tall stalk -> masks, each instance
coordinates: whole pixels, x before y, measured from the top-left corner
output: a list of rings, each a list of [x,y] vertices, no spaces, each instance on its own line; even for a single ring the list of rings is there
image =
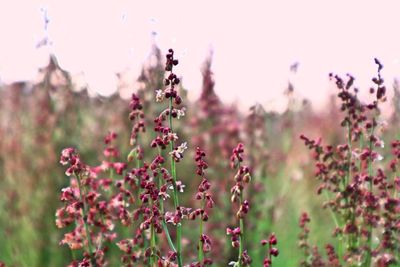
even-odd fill
[[[372,125],[369,137],[369,146],[370,156],[368,162],[368,174],[370,178],[368,185],[370,191],[372,192],[373,188],[373,184],[372,177],[373,173],[372,164],[372,158],[373,138],[375,127],[375,118],[373,118],[372,121]],[[372,225],[369,225],[368,230],[367,242],[367,246],[368,250],[367,251],[367,255],[365,261],[365,266],[370,266],[371,264],[371,260],[372,254],[371,256],[372,246]]]
[[[175,212],[177,210],[179,206],[179,202],[178,191],[176,184],[177,179],[176,168],[176,164],[174,159],[171,155],[171,173],[173,180],[172,179],[173,187],[173,196]],[[176,248],[178,263],[179,267],[183,266],[182,260],[182,256],[181,239],[182,238],[181,223],[176,224],[177,233],[176,244]],[[173,111],[172,98],[170,98],[169,103],[169,113],[168,117],[169,123],[169,127],[172,133],[173,133],[172,112]],[[170,142],[170,152],[173,152],[174,148],[174,142],[172,139]]]
[[[204,258],[203,247],[202,239],[203,231],[203,220],[201,217],[200,221],[199,232],[198,253],[198,262],[200,263],[202,262]],[[205,204],[204,205],[204,200],[202,200],[201,209],[204,210]]]
[[[239,209],[237,213],[236,212],[236,217],[239,221],[239,226],[234,229],[227,228],[227,234],[231,236],[232,246],[239,249],[238,261],[236,262],[234,266],[250,266],[251,259],[247,252],[244,248],[245,242],[244,222],[244,218],[248,213],[250,208],[249,201],[244,199],[244,187],[251,181],[250,171],[247,166],[242,166],[243,158],[244,148],[243,144],[239,143],[233,151],[231,158],[231,166],[233,169],[237,168],[237,172],[235,176],[235,185],[231,189],[231,203],[239,202]]]
[[[239,225],[240,229],[239,240],[240,244],[239,245],[239,255],[238,259],[239,267],[242,267],[241,260],[242,262],[242,256],[244,248],[244,222],[242,216],[239,220]],[[243,201],[243,192],[241,192],[240,197],[240,202],[242,205]]]
[[[88,212],[86,203],[84,197],[86,194],[81,184],[81,179],[80,175],[75,174],[76,177],[78,181],[78,185],[80,200],[82,203],[83,208],[82,211],[82,217],[84,225],[87,241],[87,248],[89,255],[91,264],[95,267],[97,266],[97,265],[94,258],[93,257],[93,249],[92,251],[93,246],[92,244],[90,232],[88,227],[87,220]]]

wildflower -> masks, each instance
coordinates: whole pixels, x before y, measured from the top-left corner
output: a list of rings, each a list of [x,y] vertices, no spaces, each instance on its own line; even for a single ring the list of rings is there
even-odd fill
[[[267,267],[272,266],[272,257],[276,257],[279,255],[279,251],[275,246],[277,243],[277,239],[275,235],[276,234],[271,234],[268,239],[269,240],[265,240],[265,239],[261,241],[261,245],[264,246],[268,245],[267,255],[264,259],[263,264],[264,267]]]
[[[187,148],[187,142],[184,142],[172,151],[169,153],[173,158],[176,162],[178,162],[183,158],[183,154],[184,152]]]
[[[156,90],[156,102],[162,102],[164,100],[165,94],[163,90],[159,89],[160,90]]]
[[[86,173],[88,170],[87,166],[81,162],[80,158],[77,152],[74,148],[67,148],[62,151],[60,161],[61,165],[65,165],[69,164],[69,166],[66,171],[65,174],[68,176],[70,176],[75,173],[75,174],[79,175],[83,173]]]
[[[177,119],[179,119],[184,116],[185,116],[186,107],[185,109],[184,107],[180,109],[176,109]]]

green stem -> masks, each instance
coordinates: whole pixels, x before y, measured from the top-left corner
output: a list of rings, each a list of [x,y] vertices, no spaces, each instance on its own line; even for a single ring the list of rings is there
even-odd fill
[[[244,229],[244,223],[243,218],[240,218],[239,221],[240,232],[239,239],[240,243],[239,244],[239,252],[238,261],[239,267],[241,267],[242,266],[241,262],[244,246],[244,234],[245,236]],[[243,200],[243,192],[241,192],[240,195],[240,203],[242,206]]]
[[[352,130],[351,124],[349,121],[347,125],[348,131],[348,147],[349,151],[348,160],[348,173],[347,178],[346,187],[348,186],[352,178],[352,134],[351,136]],[[355,248],[355,244],[357,237],[357,233],[355,234],[349,234],[348,238],[348,242],[347,246],[350,251],[353,251]],[[351,210],[349,205],[347,208],[349,209],[347,217],[351,220],[351,224],[355,226],[355,207],[351,207],[353,208]],[[347,199],[347,201],[346,200],[348,206],[349,204]]]
[[[162,226],[164,230],[167,240],[168,243],[173,252],[176,252],[176,249],[174,245],[170,235],[169,232],[167,225],[164,218],[162,221]],[[164,214],[164,203],[162,198],[160,198],[159,203],[160,201],[160,206],[161,214],[165,215]],[[159,188],[163,187],[162,186],[162,179],[163,178],[159,177]],[[161,150],[158,146],[159,154],[160,157],[161,155]]]
[[[329,205],[328,204],[328,208],[330,212],[332,218],[334,222],[336,227],[342,229],[342,227],[340,223],[339,225],[339,221],[331,206]],[[343,252],[343,247],[342,243],[343,241],[343,237],[341,233],[338,242],[338,251],[337,249],[339,260],[343,259],[342,258]],[[329,201],[329,196],[327,190],[323,190],[326,201]],[[305,255],[308,256],[308,255],[309,254]]]
[[[76,175],[75,173],[75,175],[77,178],[78,182],[78,186],[80,198],[80,200],[82,203],[83,207],[82,214],[84,226],[85,231],[88,244],[88,247],[87,247],[90,258],[92,265],[96,267],[97,265],[93,257],[92,243],[90,234],[89,229],[87,223],[87,217],[88,213],[87,206],[84,199],[84,190],[82,187],[81,183],[81,179],[80,175]]]
[[[328,205],[331,216],[334,222],[336,227],[339,228],[341,228],[341,224],[340,226],[338,219],[331,206],[329,205]],[[326,198],[326,201],[329,201],[329,196],[327,190],[323,190],[325,198]]]
[[[173,187],[173,196],[175,211],[176,211],[179,206],[179,201],[177,188],[176,183],[177,179],[176,170],[176,164],[174,159],[171,155],[171,172],[173,180],[172,179]],[[176,224],[177,232],[177,237],[176,244],[177,252],[178,266],[181,267],[183,266],[182,256],[181,239],[182,232],[181,227],[181,223]],[[172,102],[172,98],[171,96],[169,103],[169,127],[171,131],[173,133],[172,114],[173,107]],[[172,152],[174,149],[174,144],[173,140],[171,140],[170,145],[170,151]]]
[[[153,222],[151,222],[151,227],[150,231],[151,231],[150,243],[151,251],[150,262],[150,266],[153,267],[155,264],[156,263],[155,254],[156,241],[155,238],[155,231]],[[152,200],[151,203],[152,205]]]
[[[375,120],[373,117],[372,121],[372,125],[369,138],[369,147],[370,157],[368,161],[368,174],[370,178],[369,184],[368,184],[370,192],[372,192],[373,188],[373,184],[372,177],[373,173],[372,164],[372,158],[371,154],[373,146],[372,137],[374,135],[375,125]],[[367,251],[367,256],[365,262],[365,266],[370,266],[371,264],[371,260],[372,254],[371,256],[372,244],[372,227],[371,225],[367,228],[369,229],[368,233],[367,242],[367,246],[369,249],[369,251]]]
[[[203,221],[201,217],[200,220],[199,234],[198,251],[198,261],[201,265],[201,261],[202,262],[204,257],[203,248],[203,244],[201,238],[202,240],[203,228]],[[202,202],[201,208],[204,212],[204,199]]]
[[[167,240],[169,245],[173,252],[176,252],[176,249],[174,245],[170,235],[169,232],[167,225],[165,221],[165,219],[162,220],[162,224]],[[164,199],[160,198],[160,206],[161,214],[164,214],[164,205],[163,200]],[[159,178],[159,187],[163,186],[162,185],[162,178]]]

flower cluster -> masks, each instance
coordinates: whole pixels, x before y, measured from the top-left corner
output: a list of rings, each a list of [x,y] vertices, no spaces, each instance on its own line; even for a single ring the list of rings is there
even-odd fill
[[[378,75],[372,79],[375,86],[369,89],[373,99],[371,103],[363,103],[358,96],[358,89],[354,87],[355,78],[349,75],[346,81],[337,75],[330,75],[339,90],[338,97],[341,102],[341,110],[344,114],[341,126],[345,128],[347,142],[336,146],[330,145],[322,145],[322,139],[313,140],[303,135],[299,136],[311,151],[315,160],[315,176],[321,181],[317,193],[323,193],[328,200],[324,205],[332,214],[336,227],[332,233],[339,239],[339,247],[335,250],[332,245],[326,246],[329,262],[333,266],[337,266],[343,263],[348,264],[358,264],[369,267],[373,261],[397,262],[396,255],[397,240],[395,223],[400,222],[390,215],[398,208],[399,199],[396,193],[391,193],[396,187],[396,178],[390,180],[382,167],[378,165],[383,158],[378,150],[384,148],[384,143],[379,134],[383,124],[379,120],[380,109],[379,105],[386,100],[385,95],[386,91],[381,74],[383,66],[379,60],[375,59],[378,69]],[[395,141],[392,145],[394,151],[395,159],[391,161],[389,170],[395,171],[397,162],[397,144]],[[374,247],[372,243],[375,234],[380,246]],[[308,244],[303,240],[303,248],[309,252]],[[303,239],[307,236],[303,226]]]
[[[118,135],[114,132],[109,132],[104,139],[104,143],[106,146],[104,150],[103,151],[103,155],[107,158],[118,158],[120,155],[120,153],[118,149],[114,146],[113,142],[117,139]]]
[[[277,239],[275,235],[276,234],[271,234],[268,239],[269,240],[265,240],[265,239],[261,241],[261,245],[264,246],[268,245],[267,257],[264,259],[263,263],[263,267],[268,267],[272,266],[272,257],[277,257],[279,254],[279,250],[275,247],[277,244]]]
[[[161,112],[154,121],[155,125],[154,130],[157,134],[156,138],[151,143],[151,147],[155,148],[159,148],[159,157],[161,152],[169,146],[170,150],[169,155],[171,159],[170,168],[170,173],[165,168],[163,171],[164,185],[161,181],[159,184],[159,190],[162,200],[159,200],[160,213],[163,217],[163,222],[173,224],[176,228],[176,248],[169,242],[172,249],[174,257],[168,257],[177,261],[179,266],[183,266],[182,259],[181,235],[182,219],[188,219],[191,209],[180,206],[178,193],[183,191],[185,185],[177,179],[176,163],[180,161],[183,157],[184,152],[187,148],[187,143],[184,142],[175,147],[175,143],[178,139],[178,135],[173,131],[173,118],[179,118],[183,116],[185,109],[177,107],[183,102],[175,87],[180,83],[180,79],[173,72],[173,67],[178,65],[178,60],[174,58],[174,51],[170,48],[166,56],[165,77],[164,81],[165,89],[156,90],[156,101],[161,102],[165,99],[169,100],[168,108]],[[175,212],[164,212],[162,201],[166,200],[165,196],[169,196],[166,192],[167,189],[173,189],[173,197]],[[168,238],[170,238],[167,231]],[[165,225],[164,229],[167,229]]]
[[[237,248],[239,248],[240,244],[240,237],[241,231],[240,227],[235,227],[237,228],[227,228],[226,233],[231,239],[231,243],[232,247]]]
[[[249,183],[251,179],[250,172],[249,168],[246,166],[242,166],[244,149],[244,145],[240,142],[233,150],[230,158],[231,162],[231,167],[237,170],[234,180],[235,180],[235,185],[231,189],[231,202],[234,203],[238,202],[239,206],[236,216],[239,221],[239,227],[233,229],[229,228],[227,230],[227,234],[231,236],[232,246],[239,249],[238,261],[235,263],[239,266],[249,266],[251,262],[251,259],[246,250],[244,250],[244,219],[245,215],[249,212],[250,206],[249,201],[244,198],[244,192],[245,185]]]
[[[133,126],[132,127],[130,139],[130,144],[134,146],[137,142],[138,134],[140,131],[144,133],[145,131],[144,112],[142,111],[143,107],[138,96],[134,93],[133,92],[129,105],[129,109],[130,107],[131,111],[129,115],[129,119],[134,122]]]
[[[85,164],[81,162],[80,158],[75,148],[67,148],[62,151],[60,159],[60,163],[63,165],[68,165],[68,167],[65,173],[68,176],[72,176],[70,175],[75,174],[79,175],[84,173],[88,170]]]
[[[174,52],[171,48],[166,57],[164,88],[156,91],[156,102],[169,100],[168,107],[164,107],[154,120],[154,130],[155,136],[150,142],[151,152],[147,154],[141,146],[146,137],[139,139],[139,133],[145,133],[145,115],[139,94],[133,94],[129,104],[129,118],[133,123],[130,138],[131,149],[127,156],[127,163],[121,160],[121,152],[116,145],[118,135],[110,130],[104,139],[103,160],[99,166],[90,166],[83,163],[76,149],[70,148],[62,150],[60,163],[67,166],[66,174],[70,177],[69,186],[61,190],[61,201],[64,205],[56,211],[56,227],[72,229],[64,237],[60,243],[68,245],[71,249],[80,253],[74,253],[76,259],[69,266],[99,267],[114,264],[115,258],[108,260],[109,245],[116,245],[120,251],[121,266],[174,266],[183,267],[183,257],[189,256],[193,258],[191,253],[183,250],[182,228],[187,220],[198,221],[197,258],[186,266],[199,267],[212,265],[216,260],[210,255],[216,246],[209,233],[212,226],[209,222],[211,210],[219,202],[214,202],[211,192],[211,184],[207,177],[208,164],[205,151],[197,147],[195,152],[196,174],[199,178],[197,190],[192,199],[199,203],[195,208],[184,207],[180,202],[180,193],[184,192],[185,185],[178,177],[177,164],[182,161],[187,149],[187,142],[176,143],[178,139],[178,131],[173,128],[173,121],[185,115],[185,107],[181,107],[182,99],[177,90],[180,80],[173,71],[174,66],[178,66],[178,60],[174,56]],[[250,266],[252,259],[245,247],[244,220],[250,209],[250,202],[245,198],[244,189],[251,179],[249,167],[243,165],[244,145],[240,143],[233,151],[231,158],[231,167],[236,170],[235,183],[231,190],[231,199],[236,211],[237,228],[227,228],[227,233],[231,239],[233,248],[239,248],[238,259],[234,266]],[[271,257],[278,255],[275,236],[271,234],[267,257],[264,261],[264,266],[270,266],[272,262]]]
[[[180,79],[173,72],[173,66],[177,66],[179,62],[178,60],[174,58],[174,53],[173,49],[169,49],[168,53],[166,56],[166,65],[165,70],[169,72],[170,72],[164,82],[165,86],[169,86],[164,90],[163,95],[167,98],[174,99],[174,101],[176,105],[180,105],[182,101],[182,100],[175,88],[175,85],[177,85],[180,83]]]
[[[204,159],[206,155],[204,151],[197,146],[195,156],[196,167],[197,165],[196,173],[202,179],[195,196],[195,199],[201,202],[201,207],[191,212],[190,217],[194,221],[198,216],[200,219],[200,224],[198,248],[198,261],[192,264],[191,266],[200,266],[211,265],[213,261],[208,257],[204,257],[206,253],[211,252],[211,238],[207,235],[203,233],[203,222],[208,221],[209,216],[206,208],[210,209],[214,207],[214,202],[211,195],[210,191],[211,185],[205,175],[205,171],[208,167],[207,163]]]
[[[64,207],[60,208],[56,211],[56,225],[60,228],[66,227],[75,223],[75,228],[70,232],[65,234],[63,239],[59,244],[66,244],[73,250],[85,249],[82,261],[73,263],[82,266],[104,266],[106,263],[104,257],[107,248],[102,246],[106,240],[110,242],[116,238],[116,233],[113,231],[114,225],[113,221],[118,217],[118,203],[110,204],[105,200],[103,193],[109,188],[110,184],[109,179],[97,179],[97,173],[90,167],[83,163],[80,159],[76,150],[72,148],[62,150],[60,163],[65,164],[71,164],[67,171],[67,175],[75,175],[71,180],[70,186],[62,189],[60,200],[64,203]]]

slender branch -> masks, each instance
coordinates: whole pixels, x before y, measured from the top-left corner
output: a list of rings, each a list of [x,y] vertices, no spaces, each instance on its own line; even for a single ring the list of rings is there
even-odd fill
[[[88,213],[87,206],[84,199],[84,195],[85,193],[83,187],[82,189],[81,181],[81,177],[75,173],[74,173],[78,181],[78,186],[80,198],[80,202],[81,201],[83,206],[82,213],[83,220],[84,226],[85,231],[88,245],[87,249],[90,257],[91,264],[96,267],[97,265],[93,257],[93,252],[92,247],[93,247],[91,239],[91,237],[87,223],[87,217]]]
[[[173,180],[172,179],[173,187],[173,196],[175,211],[179,208],[179,204],[178,192],[176,184],[177,179],[176,170],[176,166],[174,158],[171,155],[171,173]],[[182,259],[181,250],[182,252],[181,243],[181,238],[182,233],[181,228],[181,222],[176,225],[177,230],[177,234],[176,245],[177,251],[178,266],[181,267],[183,266]],[[169,101],[169,127],[171,131],[173,133],[172,114],[173,107],[172,102],[172,96]],[[171,140],[170,145],[170,151],[172,152],[174,149],[174,144],[173,140]]]
[[[176,249],[172,240],[166,223],[164,218],[162,221],[162,226],[164,230],[167,240],[168,243],[173,252],[176,252]],[[164,214],[164,202],[162,198],[159,199],[161,214],[165,215]],[[159,188],[161,188],[162,184],[162,179],[163,178],[159,177]],[[162,149],[158,148],[159,152],[160,157],[161,155],[161,150]]]
[[[368,174],[370,178],[368,185],[369,189],[372,193],[373,188],[373,184],[372,177],[373,173],[372,164],[372,151],[373,145],[372,138],[374,134],[375,126],[375,118],[373,118],[372,121],[372,125],[369,138],[369,150],[370,156],[368,162]],[[368,249],[367,254],[365,261],[365,266],[370,266],[371,264],[371,260],[372,254],[371,256],[372,244],[372,225],[369,225],[368,230],[367,245]]]
[[[198,249],[198,262],[200,263],[202,262],[204,258],[203,247],[202,239],[203,231],[203,220],[204,219],[200,218],[199,236]],[[204,199],[202,201],[201,208],[203,211],[205,206],[204,202]]]

